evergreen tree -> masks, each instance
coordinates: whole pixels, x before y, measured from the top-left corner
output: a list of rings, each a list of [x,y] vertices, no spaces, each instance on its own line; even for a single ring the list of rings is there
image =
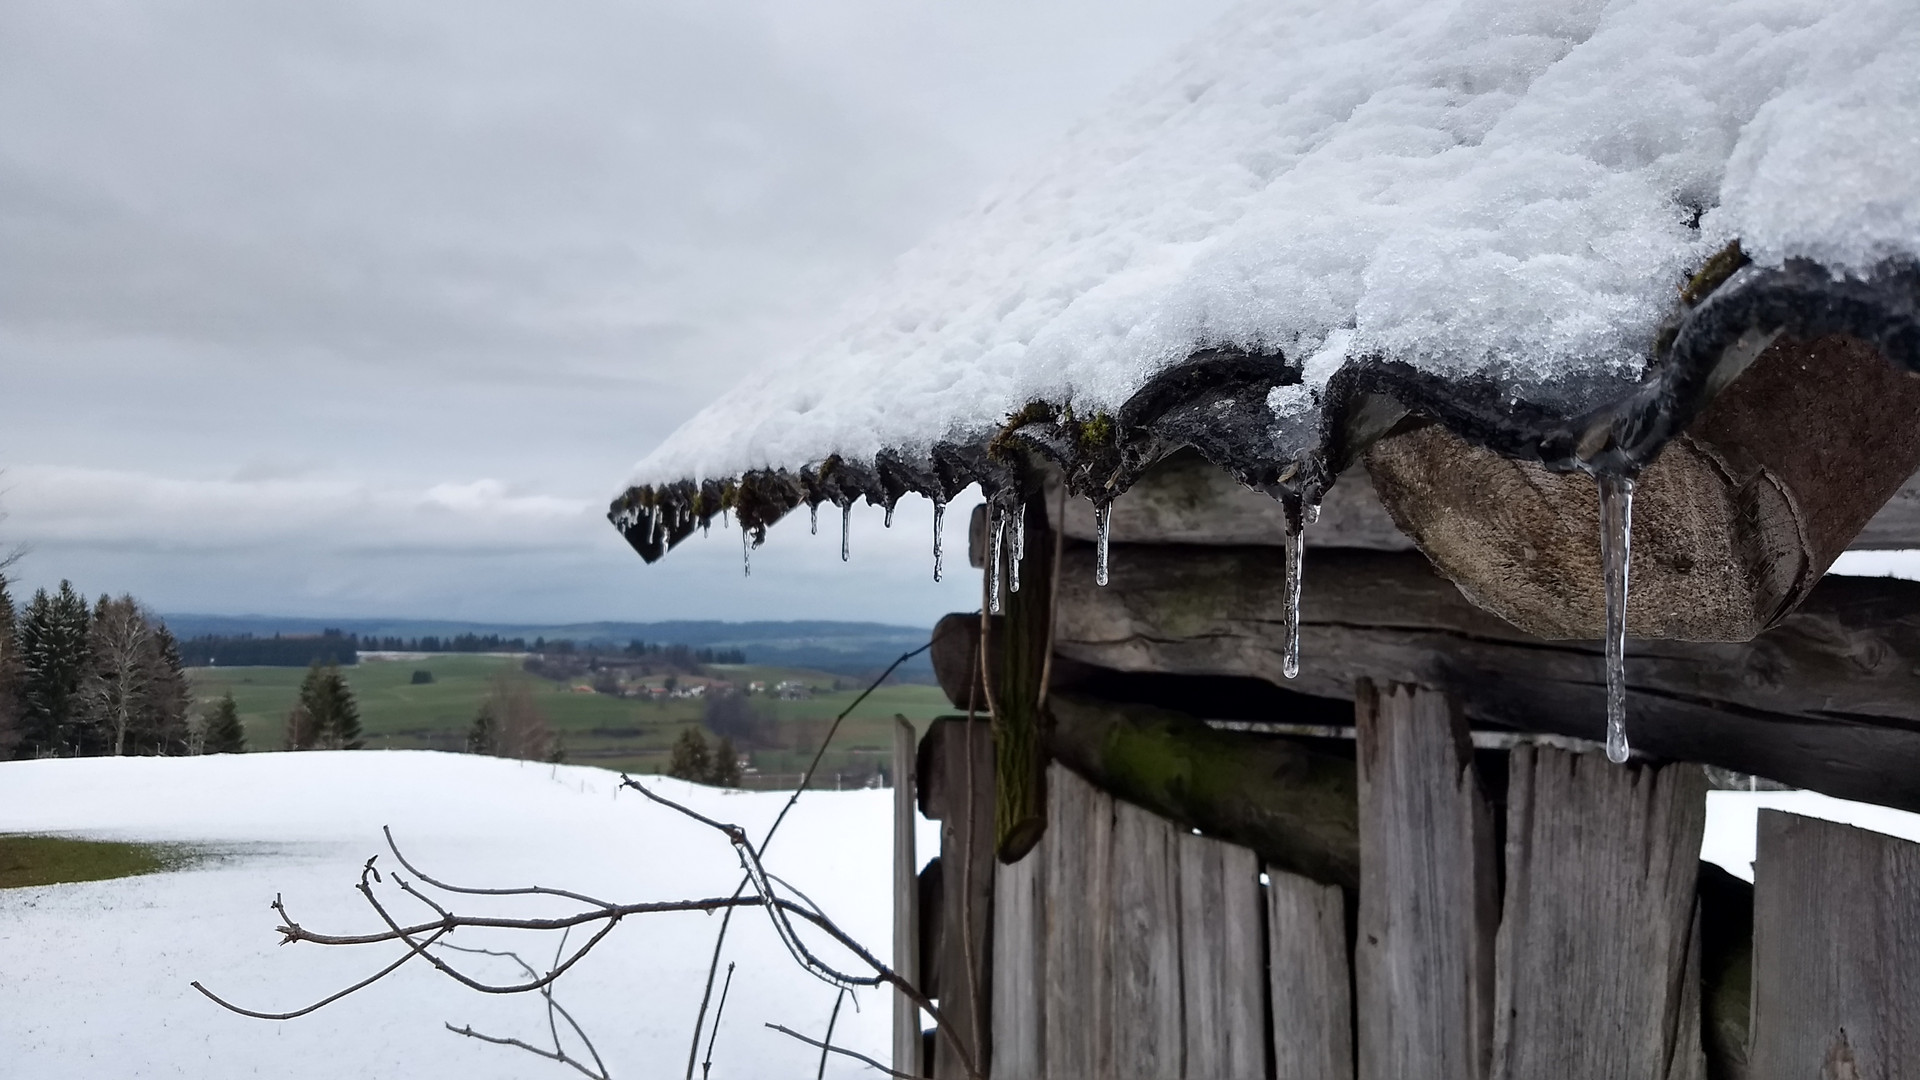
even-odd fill
[[[483,702],[468,732],[466,740],[466,753],[491,755],[497,752],[497,726],[489,703]]]
[[[38,589],[19,626],[22,755],[32,757],[77,753],[81,744],[81,689],[89,667],[89,615],[86,603],[68,581],[63,581],[55,595]]]
[[[683,731],[672,747],[667,774],[672,777],[702,783],[707,781],[712,769],[711,752],[704,734],[698,727],[689,727]]]
[[[17,633],[17,617],[5,574],[0,574],[0,762],[10,758],[20,739],[20,709],[21,675]]]
[[[741,784],[742,774],[738,753],[730,737],[722,736],[719,740],[714,752],[708,781],[715,785],[725,787],[737,787]]]
[[[309,730],[302,732],[307,744],[292,747],[296,749],[319,748],[357,750],[364,746],[358,710],[350,688],[337,666],[331,664],[323,666],[316,661],[309,669],[300,689],[297,710],[304,710]]]
[[[185,753],[189,743],[188,718],[193,699],[191,688],[185,673],[177,640],[164,624],[153,625],[143,662],[146,671],[137,731],[140,747],[162,754]]]
[[[237,707],[230,690],[205,712],[205,721],[203,753],[245,753],[245,730],[237,712]]]

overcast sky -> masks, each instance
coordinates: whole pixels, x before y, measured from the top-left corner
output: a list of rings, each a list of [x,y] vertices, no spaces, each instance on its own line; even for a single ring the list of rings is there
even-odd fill
[[[681,618],[858,618],[915,623],[978,604],[978,577],[959,555],[944,587],[930,581],[928,504],[910,499],[888,533],[873,510],[855,514],[852,564],[839,563],[836,521],[810,538],[803,515],[779,525],[743,579],[737,537],[716,534],[646,568],[602,517],[632,462],[754,364],[832,326],[835,310],[885,271],[891,260],[1224,10],[1226,0],[631,0],[509,5],[485,0],[305,4],[235,0],[13,0],[0,6],[0,462],[0,542],[30,546],[16,572],[26,590],[67,577],[88,593],[129,591],[161,611],[544,621]],[[965,512],[948,517],[949,544],[962,546]]]

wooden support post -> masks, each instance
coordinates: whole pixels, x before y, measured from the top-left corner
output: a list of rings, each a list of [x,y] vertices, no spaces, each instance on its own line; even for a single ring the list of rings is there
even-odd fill
[[[989,629],[995,687],[991,700],[996,761],[995,852],[1003,863],[1020,860],[1038,841],[1046,825],[1045,757],[1041,739],[1041,685],[1051,633],[1053,539],[1043,507],[1029,502],[1016,511],[1026,520],[1020,591],[1013,592],[1012,540],[1005,540],[1001,554],[1001,593],[1005,615]]]
[[[1697,765],[1617,766],[1594,754],[1576,754],[1548,748],[1518,747],[1510,753],[1504,907],[1498,937],[1493,1071],[1494,1080],[1610,1080],[1628,1076],[1659,1080],[1698,1080],[1704,1075],[1695,898],[1698,861],[1705,821],[1706,782]]]
[[[1753,1080],[1898,1080],[1920,1076],[1920,844],[1847,826],[1763,809],[1758,819],[1754,923],[1754,998],[1751,1070]]]
[[[1065,1079],[1102,1076],[1111,1025],[1108,986],[1111,977],[1108,948],[1111,935],[1108,921],[1113,818],[1112,800],[1058,764],[1051,769],[1048,834],[1056,839],[1042,848],[1049,857],[1045,875],[1047,921],[1045,963],[1046,998],[1044,1044],[1047,1077]]]
[[[1181,1075],[1181,1037],[1183,1028],[1178,917],[1179,892],[1175,874],[1174,827],[1164,819],[1128,803],[1115,801],[1113,805],[1112,849],[1108,895],[1112,904],[1110,942],[1112,957],[1109,1044],[1097,1075],[1122,1080],[1154,1080]]]
[[[937,771],[938,779],[922,786],[923,810],[941,821],[942,888],[939,973],[939,1004],[943,1015],[984,1068],[991,1050],[988,1037],[992,911],[995,863],[991,838],[994,818],[994,770],[991,732],[985,719],[940,718],[929,727],[930,752],[924,755],[924,773]],[[936,1041],[933,1076],[941,1080],[965,1076],[961,1062],[945,1038]]]
[[[1397,685],[1381,693],[1363,681],[1356,690],[1361,878],[1356,951],[1359,1080],[1478,1080],[1486,1075],[1492,1034],[1493,947],[1498,910],[1491,811],[1474,773],[1464,720],[1444,694]]]
[[[1354,1080],[1352,984],[1343,890],[1270,867],[1267,871],[1268,966],[1276,1080]]]
[[[1045,1070],[1045,1021],[1047,886],[1048,843],[1045,839],[1024,858],[996,869],[992,971],[992,1075],[1007,1080],[1040,1080]]]
[[[1179,888],[1178,933],[1184,1026],[1184,1076],[1212,1080],[1265,1080],[1266,1068],[1262,911],[1258,857],[1249,849],[1209,838],[1178,832],[1174,836]]]
[[[916,741],[913,726],[903,717],[895,717],[892,762],[894,804],[893,943],[892,961],[895,971],[912,985],[922,986],[920,967],[920,936],[916,839],[915,769]],[[892,1058],[894,1071],[913,1076],[924,1076],[922,1057],[923,1039],[919,1009],[905,994],[896,990],[894,995]]]

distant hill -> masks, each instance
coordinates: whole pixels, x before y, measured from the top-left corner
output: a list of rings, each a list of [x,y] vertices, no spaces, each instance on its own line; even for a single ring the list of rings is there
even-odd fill
[[[332,619],[265,616],[225,616],[178,613],[163,616],[175,637],[316,635],[329,628],[361,636],[415,638],[430,635],[448,639],[462,634],[489,635],[619,645],[635,640],[653,643],[740,649],[751,663],[808,668],[854,676],[876,671],[928,640],[930,628],[873,623],[816,620],[740,622],[705,621],[603,622],[555,625],[408,619]],[[911,680],[931,679],[931,665],[924,654],[903,666],[900,674]]]

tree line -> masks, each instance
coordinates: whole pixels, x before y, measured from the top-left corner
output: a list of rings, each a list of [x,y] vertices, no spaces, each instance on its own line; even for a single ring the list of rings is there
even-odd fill
[[[217,708],[204,717],[190,717],[192,701],[178,643],[164,623],[129,595],[114,598],[104,594],[92,605],[66,580],[53,592],[40,588],[23,608],[17,607],[6,579],[0,576],[0,759],[141,754],[183,754],[229,750],[238,727],[237,715],[228,726]]]

